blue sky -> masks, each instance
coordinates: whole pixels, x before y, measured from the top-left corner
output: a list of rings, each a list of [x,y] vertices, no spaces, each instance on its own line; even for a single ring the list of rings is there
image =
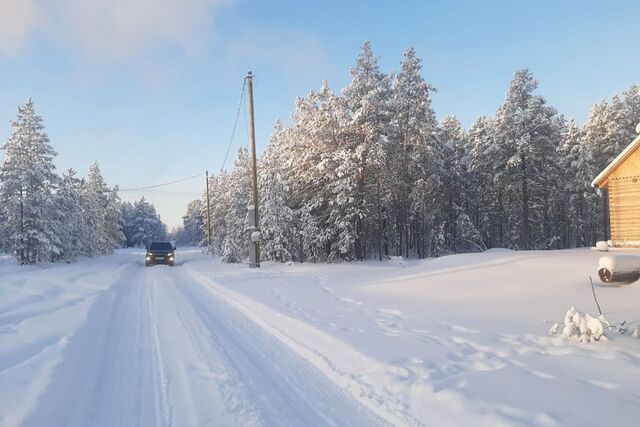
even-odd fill
[[[318,2],[231,0],[8,0],[0,3],[0,140],[5,141],[17,106],[31,96],[45,121],[52,144],[59,154],[56,163],[60,170],[73,167],[84,175],[93,159],[99,161],[107,181],[125,188],[149,185],[220,169],[229,138],[245,71],[252,69],[255,75],[256,127],[259,150],[267,144],[275,118],[288,119],[296,97],[318,87],[324,78],[337,91],[349,83],[349,71],[363,42],[370,40],[384,70],[397,69],[404,50],[413,44],[424,63],[424,77],[438,89],[433,101],[437,116],[455,115],[468,127],[478,115],[494,114],[516,69],[529,67],[540,82],[539,92],[565,116],[584,122],[593,103],[640,82],[640,40],[635,29],[640,12],[640,1],[547,1],[525,2],[501,1],[326,1]],[[156,190],[123,194],[124,199],[144,196],[155,204],[165,223],[177,225],[188,201],[199,196],[205,183],[203,178]],[[232,151],[248,142],[242,116]]]

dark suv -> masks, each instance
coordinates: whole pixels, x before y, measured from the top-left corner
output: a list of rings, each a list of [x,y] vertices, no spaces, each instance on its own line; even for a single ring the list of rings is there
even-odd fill
[[[174,266],[175,262],[175,252],[176,248],[169,242],[152,242],[147,248],[145,263],[146,266],[151,266],[157,264],[166,264],[170,266]]]

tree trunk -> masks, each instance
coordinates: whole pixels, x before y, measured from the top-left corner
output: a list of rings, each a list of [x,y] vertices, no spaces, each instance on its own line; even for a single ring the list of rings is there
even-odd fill
[[[23,190],[21,185],[20,188],[20,223],[19,227],[20,231],[20,249],[19,251],[20,265],[24,265],[26,262],[25,258],[26,256],[25,250],[24,229],[24,213],[23,194]]]
[[[380,183],[378,178],[376,185],[376,190],[377,197],[376,199],[377,203],[378,225],[378,233],[377,242],[378,256],[380,262],[382,259],[382,241],[383,237],[382,224],[381,199],[380,201]]]
[[[527,176],[526,163],[526,156],[523,154],[520,155],[521,161],[521,166],[522,180],[521,184],[522,198],[522,227],[521,229],[522,235],[520,236],[521,240],[521,248],[525,250],[530,249],[530,235],[529,212],[529,200]]]

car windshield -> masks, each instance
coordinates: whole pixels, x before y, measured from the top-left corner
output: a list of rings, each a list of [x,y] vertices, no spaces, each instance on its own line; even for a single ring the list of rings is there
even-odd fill
[[[150,245],[149,249],[152,250],[171,250],[174,248],[173,247],[170,242],[155,242]]]

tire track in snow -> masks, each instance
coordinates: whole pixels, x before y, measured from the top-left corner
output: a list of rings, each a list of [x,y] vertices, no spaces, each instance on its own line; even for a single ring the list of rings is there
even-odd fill
[[[151,347],[152,353],[152,360],[154,367],[154,384],[156,384],[154,391],[155,402],[157,410],[161,417],[162,421],[161,425],[170,427],[172,424],[172,410],[170,401],[168,396],[169,384],[169,379],[166,372],[167,368],[163,359],[159,336],[158,325],[156,290],[157,280],[153,280],[145,286],[147,301],[147,310],[152,330],[152,343]]]
[[[142,425],[146,426],[163,425],[162,419],[158,419],[157,409],[159,405],[154,395],[156,390],[155,371],[158,367],[153,358],[152,324],[149,310],[153,302],[149,296],[143,267],[134,267],[133,272],[117,282],[94,303],[82,328],[72,339],[65,352],[63,362],[53,373],[49,387],[40,398],[38,405],[22,425],[27,426],[40,426],[44,425],[72,427]]]
[[[22,426],[52,425],[75,427],[202,425],[381,425],[386,424],[330,380],[312,365],[279,341],[225,300],[210,293],[190,275],[187,268],[158,266],[153,268],[138,266],[100,295],[92,306],[82,327],[72,338],[64,353],[62,362],[51,374],[51,381]]]
[[[221,335],[227,351],[236,358],[230,362],[234,367],[253,388],[255,394],[270,392],[266,397],[267,401],[260,401],[263,420],[267,425],[387,425],[393,422],[384,420],[353,398],[352,392],[339,386],[326,376],[315,366],[294,351],[223,298],[201,282],[209,280],[188,268],[186,277],[190,277],[179,289],[214,335]],[[400,424],[419,424],[412,420],[406,420]],[[387,414],[393,419],[398,420],[398,414]]]
[[[174,276],[174,280],[165,280],[161,288],[173,305],[174,310],[179,322],[185,333],[188,343],[193,350],[198,363],[193,363],[188,372],[191,376],[205,377],[209,380],[207,386],[209,393],[207,408],[213,408],[213,412],[207,411],[203,419],[205,423],[209,421],[219,423],[229,420],[229,424],[246,426],[251,425],[259,425],[260,416],[259,411],[248,398],[246,388],[229,367],[229,362],[223,353],[220,343],[202,321],[192,306],[176,288],[180,285]],[[197,385],[189,384],[193,390],[189,390],[187,394],[192,395],[198,394]]]

